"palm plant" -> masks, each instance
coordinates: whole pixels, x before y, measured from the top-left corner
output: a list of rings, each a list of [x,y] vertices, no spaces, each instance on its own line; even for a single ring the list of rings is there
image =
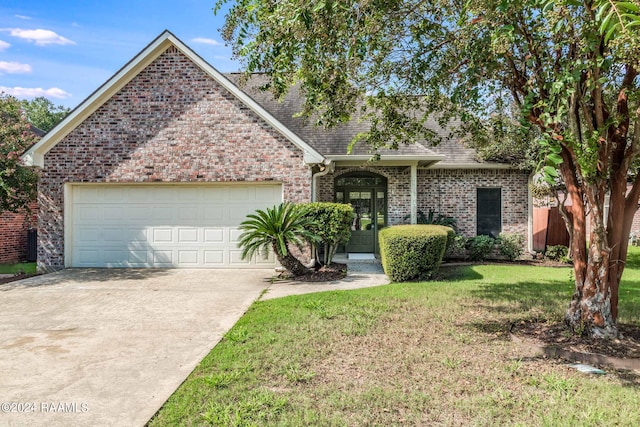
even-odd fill
[[[295,276],[299,276],[311,272],[289,251],[289,246],[293,245],[302,248],[306,242],[317,241],[317,236],[309,231],[313,223],[297,206],[291,203],[283,203],[272,208],[267,208],[266,211],[258,210],[253,214],[248,215],[246,220],[238,228],[244,232],[240,235],[239,245],[242,249],[242,259],[251,258],[254,254],[259,253],[266,258],[272,250],[276,256],[281,265]]]

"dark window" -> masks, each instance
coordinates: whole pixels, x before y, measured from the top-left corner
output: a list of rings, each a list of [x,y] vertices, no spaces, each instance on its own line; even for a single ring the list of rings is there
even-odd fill
[[[486,235],[495,238],[497,238],[501,231],[501,225],[502,221],[501,214],[501,188],[477,188],[477,235]]]

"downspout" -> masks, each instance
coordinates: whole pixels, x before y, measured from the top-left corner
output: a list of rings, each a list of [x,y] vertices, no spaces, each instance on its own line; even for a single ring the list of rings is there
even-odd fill
[[[330,160],[325,159],[324,163],[316,164],[320,168],[320,172],[314,173],[312,168],[312,188],[311,201],[316,203],[317,199],[316,193],[317,185],[317,177],[325,176],[329,173],[334,171],[334,163]],[[313,268],[316,264],[315,254],[312,252],[312,258],[309,264],[305,266],[308,268]]]
[[[316,164],[321,168],[320,171],[312,175],[312,190],[311,199],[312,203],[317,201],[316,191],[317,187],[317,178],[328,174],[334,171],[335,167],[334,163],[330,160],[326,159],[324,163]]]
[[[411,224],[417,224],[417,162],[411,165],[410,174],[410,218]]]

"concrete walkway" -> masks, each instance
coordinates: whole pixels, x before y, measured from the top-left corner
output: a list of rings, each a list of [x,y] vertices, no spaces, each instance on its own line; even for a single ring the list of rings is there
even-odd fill
[[[260,298],[263,300],[278,298],[293,295],[305,294],[326,291],[356,289],[384,285],[390,283],[386,275],[385,275],[379,262],[348,262],[347,277],[340,281],[322,282],[315,282],[309,283],[290,281],[275,281]],[[342,260],[337,260],[340,262],[346,262]]]

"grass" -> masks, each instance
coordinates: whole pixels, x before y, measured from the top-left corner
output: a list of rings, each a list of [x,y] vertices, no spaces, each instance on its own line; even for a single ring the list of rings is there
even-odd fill
[[[398,284],[359,290],[313,294],[256,302],[150,421],[150,426],[199,425],[232,426],[291,426],[310,425],[341,426],[380,425],[560,425],[567,426],[640,425],[637,403],[640,398],[640,378],[635,373],[610,372],[605,376],[586,376],[557,361],[537,358],[509,339],[507,332],[509,322],[529,319],[556,320],[562,317],[572,291],[569,269],[500,265],[481,265],[446,270],[441,281]],[[621,287],[620,322],[640,324],[640,252],[634,247]]]
[[[0,274],[18,274],[22,273],[27,274],[36,274],[36,262],[26,262],[24,263],[0,264]]]

